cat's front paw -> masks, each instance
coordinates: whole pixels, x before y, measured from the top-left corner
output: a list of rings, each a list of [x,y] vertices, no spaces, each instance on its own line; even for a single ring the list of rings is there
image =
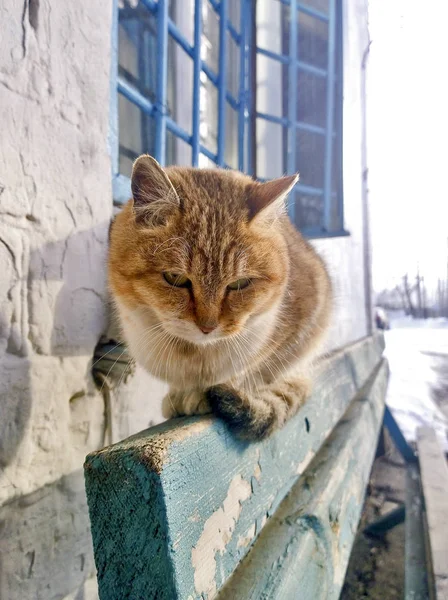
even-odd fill
[[[164,398],[162,402],[162,413],[164,417],[168,419],[180,416],[201,415],[206,414],[211,412],[210,405],[204,391],[196,389],[183,391],[175,390],[170,391]]]
[[[297,378],[292,380],[283,380],[271,385],[261,387],[255,391],[236,390],[229,385],[220,385],[209,388],[206,393],[213,413],[225,421],[232,432],[241,439],[259,441],[266,438],[284,425],[288,418],[292,417],[304,403],[310,391],[310,382],[304,378]]]
[[[207,397],[213,413],[220,418],[225,421],[231,431],[238,437],[245,439],[258,440],[265,437],[265,432],[258,425],[258,416],[252,411],[246,398],[242,393],[227,385],[219,385],[211,387],[207,391]]]

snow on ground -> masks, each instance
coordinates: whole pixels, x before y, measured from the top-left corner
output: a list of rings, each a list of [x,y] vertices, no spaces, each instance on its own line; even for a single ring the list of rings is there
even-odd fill
[[[447,453],[448,451],[448,419],[432,399],[432,389],[437,386],[438,373],[434,370],[437,361],[444,360],[448,369],[448,319],[435,319],[421,320],[402,317],[391,322],[391,329],[385,332],[386,346],[385,354],[390,364],[390,379],[386,401],[408,442],[415,442],[417,428],[421,425],[429,425],[434,428]]]

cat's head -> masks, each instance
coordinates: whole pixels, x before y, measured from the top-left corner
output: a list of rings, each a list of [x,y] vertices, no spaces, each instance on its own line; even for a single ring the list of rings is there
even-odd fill
[[[284,292],[289,270],[288,254],[281,230],[286,196],[297,181],[298,176],[285,177],[260,184],[238,172],[216,169],[201,169],[170,167],[164,169],[150,156],[142,156],[135,162],[132,177],[132,198],[116,218],[112,229],[109,259],[109,279],[112,292],[117,300],[131,310],[147,309],[153,312],[165,330],[175,336],[196,344],[206,344],[242,332],[250,321],[277,306]]]

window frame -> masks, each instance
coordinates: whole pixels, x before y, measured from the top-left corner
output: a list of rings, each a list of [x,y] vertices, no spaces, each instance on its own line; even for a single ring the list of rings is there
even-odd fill
[[[328,45],[327,70],[300,61],[297,55],[298,18],[290,19],[289,55],[274,53],[257,45],[254,23],[256,16],[254,0],[241,0],[239,33],[229,19],[229,0],[194,0],[194,38],[192,46],[168,15],[168,0],[138,0],[155,17],[159,50],[156,71],[156,97],[153,103],[118,74],[118,43],[119,13],[118,0],[113,0],[112,41],[111,45],[110,112],[109,146],[112,163],[112,187],[114,204],[121,206],[131,197],[130,179],[119,172],[118,94],[121,94],[145,113],[155,119],[155,158],[163,167],[165,163],[166,140],[168,131],[191,146],[192,166],[198,166],[200,153],[208,158],[218,167],[229,168],[225,161],[226,107],[230,106],[238,114],[238,169],[256,178],[256,146],[254,142],[257,119],[264,119],[283,126],[287,132],[287,147],[286,174],[297,173],[295,150],[295,132],[299,129],[325,135],[325,162],[323,188],[316,188],[297,183],[294,192],[323,196],[323,222],[319,228],[300,228],[301,233],[309,238],[348,236],[344,226],[342,161],[343,103],[343,39],[342,0],[328,0],[328,15],[296,0],[276,0],[290,9],[291,15],[303,13],[328,23]],[[193,77],[192,128],[191,134],[182,128],[166,112],[168,45],[169,35],[193,61]],[[256,111],[256,61],[258,55],[263,55],[287,66],[289,75],[289,109],[287,117],[280,117]],[[297,72],[304,70],[326,78],[326,124],[324,128],[297,121],[295,113],[297,102]],[[201,72],[218,90],[218,131],[217,152],[213,153],[201,143],[199,132],[200,119],[199,102]],[[201,59],[200,46],[202,31],[201,11],[203,2],[208,2],[219,18],[219,66],[217,74]],[[226,86],[228,33],[239,48],[239,84],[237,98],[231,95]],[[332,190],[333,139],[336,134],[340,155],[338,163],[339,174],[337,191]],[[332,231],[331,222],[335,201],[340,227]],[[295,222],[294,202],[289,202],[288,209],[291,220]],[[335,77],[340,77],[339,94],[335,94]]]

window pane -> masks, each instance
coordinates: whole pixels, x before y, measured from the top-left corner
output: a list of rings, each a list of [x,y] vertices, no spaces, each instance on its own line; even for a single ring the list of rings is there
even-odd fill
[[[194,45],[194,3],[183,0],[170,0],[169,3],[168,10],[169,16],[180,32],[186,39],[190,45]]]
[[[297,74],[297,120],[313,125],[325,128],[326,124],[326,79],[303,71],[299,70]]]
[[[120,19],[118,35],[118,74],[125,79],[152,101],[155,97],[156,65],[153,57],[156,51],[156,25],[154,17],[145,9],[141,9],[140,5],[135,9],[123,9],[120,13]]]
[[[326,14],[328,13],[328,0],[306,0],[300,3],[303,4],[303,5],[314,9]]]
[[[325,152],[325,137],[320,135],[303,131],[297,131],[296,140],[296,157],[301,184],[318,188],[323,188],[324,182]]]
[[[273,116],[282,117],[283,108],[281,100],[281,96],[278,92],[282,84],[282,75],[284,68],[282,64],[277,61],[260,54],[257,57],[257,88],[256,92],[257,108],[258,112],[266,113]],[[284,86],[284,96],[288,96],[287,92],[288,88]]]
[[[123,175],[130,176],[132,171],[132,163],[140,154],[145,153],[154,154],[155,124],[154,119],[145,115],[137,106],[129,101],[119,93],[118,98],[119,122],[119,172]]]
[[[323,219],[323,197],[304,194],[301,194],[299,190],[296,194],[295,205],[295,223],[298,228],[303,229],[317,229],[321,228]]]
[[[201,143],[207,147],[213,154],[217,154],[218,124],[218,89],[202,72],[201,79],[200,106],[200,133]],[[220,39],[219,32],[220,18],[208,1],[204,2],[202,12],[203,28],[201,52],[202,59],[215,74],[219,76],[219,45]],[[239,47],[232,38],[229,31],[226,31],[226,56],[227,60],[226,83],[227,90],[238,102],[239,90]],[[238,163],[237,150],[238,122],[237,114],[226,101],[225,111],[226,117],[225,133],[225,161],[236,168]],[[229,17],[235,16],[239,18],[239,12],[234,6],[229,12]]]
[[[217,141],[218,133],[217,129],[218,119],[218,93],[217,89],[206,76],[202,76],[203,82],[200,92],[200,136],[201,142],[209,150],[216,155],[217,149]]]
[[[331,227],[333,231],[343,230],[342,214],[343,188],[342,184],[343,178],[343,157],[342,138],[343,110],[342,97],[343,70],[341,18],[342,14],[342,6],[338,0],[337,4],[336,35],[335,77],[334,100],[333,128],[334,132],[332,156],[332,189],[331,212]]]
[[[173,134],[169,131],[167,131],[166,142],[166,165],[170,165],[175,164],[181,166],[191,166],[192,156],[191,146],[178,137]]]
[[[202,17],[203,21],[202,25],[203,29],[201,52],[202,57],[210,68],[216,73],[218,72],[219,64],[219,20],[218,15],[212,7],[209,2],[203,2],[202,13]]]
[[[324,194],[306,194],[300,191],[300,185],[324,190],[326,158],[327,98],[327,78],[306,70],[306,65],[327,71],[328,67],[328,37],[330,24],[310,15],[299,9],[297,15],[297,58],[305,67],[298,67],[295,73],[297,89],[297,106],[294,111],[297,124],[295,131],[295,141],[296,167],[300,174],[300,184],[296,193],[295,220],[298,227],[322,230],[324,223]],[[341,77],[337,75],[342,69],[340,38],[340,29],[336,30],[337,45],[335,60],[335,69],[336,75],[334,93],[333,133],[331,164],[330,220],[329,227],[333,232],[342,228],[340,207],[342,190],[341,179],[342,175],[341,112]],[[282,115],[289,119],[289,86],[290,68],[283,67],[283,98]],[[328,0],[306,0],[300,3],[328,15]],[[290,30],[289,15],[283,20],[283,54],[290,54],[289,42]],[[321,132],[309,132],[300,127],[300,123],[320,128]],[[285,161],[287,156],[287,145],[285,140],[284,145]]]
[[[288,102],[290,66],[257,54],[256,90],[244,90],[256,95],[257,111],[296,122],[292,126],[274,123],[258,118],[256,122],[257,177],[269,179],[283,174],[287,166],[288,139],[292,141],[296,156],[296,168],[302,176],[295,194],[296,224],[302,228],[323,229],[324,196],[311,189],[300,189],[300,185],[320,189],[324,188],[325,172],[325,130],[327,123],[327,79],[298,67],[294,73],[294,84],[297,88],[297,106],[291,107]],[[157,37],[157,18],[139,0],[120,0],[118,57],[119,77],[152,103],[156,103],[156,84],[160,55]],[[192,132],[193,98],[193,61],[170,34],[168,40],[167,88],[164,108],[171,119],[190,136]],[[118,98],[119,124],[119,171],[129,177],[133,160],[142,152],[156,153],[155,144],[156,120],[145,113],[119,93]],[[257,37],[259,46],[276,53],[290,55],[290,9],[281,2],[256,3],[258,28]],[[297,20],[297,61],[327,71],[329,24],[300,10],[294,16]],[[335,76],[332,152],[331,161],[331,189],[330,226],[333,231],[342,228],[340,215],[342,151],[341,112],[341,49],[338,41],[335,62]],[[200,82],[200,142],[213,154],[217,153],[218,89],[202,72]],[[219,78],[219,17],[208,0],[202,0],[201,58]],[[169,16],[191,45],[194,39],[194,2],[181,0],[169,0]],[[227,69],[226,76],[226,91],[239,101],[240,48],[227,29],[226,36]],[[226,100],[225,137],[225,163],[234,168],[238,168],[238,113]],[[191,146],[167,130],[165,159],[167,164],[191,164]],[[234,30],[239,33],[241,0],[228,0],[228,16]],[[328,15],[328,0],[302,0],[301,4]],[[321,128],[321,133],[305,131],[300,123]],[[211,160],[201,155],[199,164],[204,167]],[[245,153],[249,145],[246,131],[244,145]],[[336,39],[340,39],[340,30],[336,31]],[[342,9],[338,0],[338,14]]]
[[[284,174],[283,157],[282,157],[284,129],[281,125],[262,119],[257,119],[256,127],[257,147],[257,176],[263,179],[270,179],[282,176]]]
[[[314,66],[325,69],[327,68],[328,52],[328,24],[315,18],[305,14],[299,13],[298,18],[298,60],[311,64]]]
[[[227,102],[226,109],[226,120],[225,143],[225,161],[232,169],[238,169],[238,113],[232,109],[230,105]]]
[[[228,0],[228,10],[229,20],[233,27],[238,34],[240,31],[240,18],[241,0]]]
[[[139,4],[134,8],[127,4],[119,12],[118,50],[118,74],[146,98],[154,103],[155,97],[156,65],[152,57],[155,53],[156,45],[156,23],[152,14]],[[133,160],[143,152],[154,153],[154,142],[155,126],[154,119],[145,114],[134,104],[119,93],[118,98],[119,143],[119,173],[130,177]]]
[[[226,81],[226,86],[229,92],[238,100],[239,88],[240,60],[240,54],[239,47],[231,36],[229,32],[227,32],[226,41],[227,66]]]

